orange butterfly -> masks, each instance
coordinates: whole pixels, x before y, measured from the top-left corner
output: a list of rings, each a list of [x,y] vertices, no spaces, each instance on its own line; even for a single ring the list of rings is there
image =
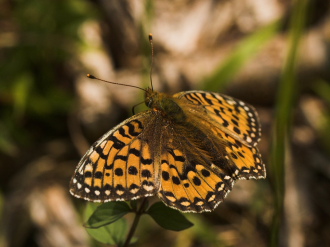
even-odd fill
[[[244,102],[222,94],[202,91],[190,91],[178,93],[172,96],[154,91],[150,88],[146,90],[145,104],[151,109],[144,112],[138,113],[115,127],[94,143],[78,164],[70,184],[70,191],[72,195],[89,201],[98,202],[129,200],[156,195],[167,205],[184,212],[201,212],[214,210],[232,188],[235,181],[239,179],[256,179],[265,178],[266,171],[259,152],[256,146],[260,139],[261,134],[260,124],[255,109]]]

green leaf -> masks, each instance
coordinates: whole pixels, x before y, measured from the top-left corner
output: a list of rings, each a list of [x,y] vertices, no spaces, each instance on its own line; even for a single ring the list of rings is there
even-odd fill
[[[189,221],[188,221],[184,215],[178,211],[173,209],[166,206],[161,202],[157,202],[151,206],[147,212],[160,226],[168,230],[177,231],[186,230],[184,229],[190,228],[194,224]]]
[[[90,236],[97,240],[98,241],[105,244],[109,244],[113,245],[122,246],[125,241],[128,231],[128,226],[127,222],[123,217],[112,224],[109,224],[105,226],[97,228],[98,229],[88,228],[86,229]]]
[[[131,210],[127,203],[123,202],[108,202],[110,203],[105,203],[96,208],[96,209],[85,224],[84,226],[88,228],[98,228],[103,226],[108,225],[116,221],[121,218],[128,213],[132,211]]]
[[[139,200],[132,200],[128,202],[130,203],[129,204],[133,212],[136,212],[137,210],[137,201]]]

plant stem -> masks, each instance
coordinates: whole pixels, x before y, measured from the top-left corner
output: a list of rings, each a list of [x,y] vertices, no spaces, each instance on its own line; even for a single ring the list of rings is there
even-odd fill
[[[146,202],[147,204],[148,198],[144,197],[146,198],[143,198],[139,209],[137,209],[132,225],[128,234],[125,242],[123,246],[124,247],[130,246],[129,245],[136,229],[140,218],[143,213],[144,213],[145,206]]]
[[[291,18],[289,51],[287,57],[280,84],[277,102],[277,106],[275,128],[272,145],[271,163],[274,187],[274,212],[271,233],[271,241],[270,246],[275,247],[282,245],[281,240],[282,236],[281,236],[285,214],[284,202],[285,196],[285,167],[291,165],[287,160],[289,149],[290,130],[293,112],[294,104],[298,91],[296,73],[296,68],[299,61],[299,45],[304,33],[305,21],[308,9],[308,0],[295,0],[294,3],[293,14]]]

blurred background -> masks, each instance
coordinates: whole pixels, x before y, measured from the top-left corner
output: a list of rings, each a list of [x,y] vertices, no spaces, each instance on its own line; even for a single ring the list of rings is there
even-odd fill
[[[0,246],[103,246],[90,238],[83,227],[85,202],[72,197],[68,190],[69,181],[79,160],[93,142],[114,126],[131,115],[132,106],[143,100],[143,92],[132,88],[116,86],[86,78],[88,72],[103,79],[143,87],[149,86],[150,52],[147,36],[153,32],[154,48],[153,83],[156,90],[169,93],[198,89],[225,93],[254,105],[259,113],[262,126],[263,137],[259,146],[266,164],[268,176],[265,180],[237,182],[226,200],[212,213],[186,215],[196,226],[181,232],[172,232],[159,228],[148,216],[142,217],[136,236],[140,239],[135,246],[209,246],[269,246],[274,243],[279,246],[330,246],[330,107],[330,1],[312,0],[302,13],[297,12],[298,1],[260,0],[213,0],[140,1],[124,0],[120,1],[36,0],[2,0],[0,6]],[[290,112],[286,139],[276,143],[276,122],[281,118],[279,106]],[[284,166],[281,172],[275,171],[277,154],[272,147],[277,146],[286,152]],[[297,58],[290,71],[286,70],[289,53]],[[281,184],[285,184],[279,200],[275,195]],[[304,28],[299,30],[299,18],[295,21],[294,16],[301,16]],[[283,210],[276,229],[276,212]],[[291,42],[296,30],[297,43]],[[284,99],[291,103],[286,106],[280,103]],[[285,88],[291,82],[291,91]],[[145,109],[137,106],[136,112]],[[288,82],[284,78],[294,78]]]

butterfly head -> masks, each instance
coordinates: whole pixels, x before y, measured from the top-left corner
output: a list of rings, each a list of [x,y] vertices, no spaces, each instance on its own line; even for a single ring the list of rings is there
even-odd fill
[[[155,105],[159,105],[156,103],[159,102],[159,92],[155,91],[151,88],[147,88],[145,91],[145,103],[147,107],[152,109],[155,108],[159,108]]]
[[[170,120],[172,120],[176,122],[182,122],[186,120],[186,117],[183,110],[178,103],[176,99],[172,96],[167,94],[154,91],[150,88],[146,88],[145,102],[146,106],[155,111],[156,111],[160,112],[163,116]]]

